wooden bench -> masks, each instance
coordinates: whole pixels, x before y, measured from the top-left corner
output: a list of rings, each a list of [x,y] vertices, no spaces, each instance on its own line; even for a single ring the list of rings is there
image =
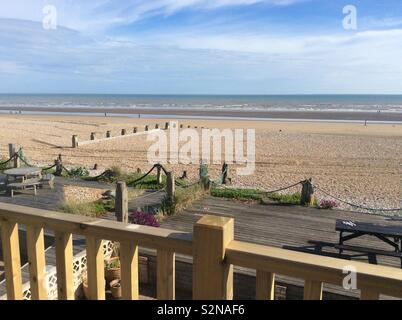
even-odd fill
[[[29,181],[18,183],[20,182],[10,183],[7,186],[7,190],[8,194],[12,197],[14,196],[14,190],[23,189],[21,190],[32,187],[34,191],[34,194],[36,197],[37,193],[37,187],[40,183],[41,182],[34,180],[36,181]]]
[[[343,251],[343,250],[356,252],[366,254],[369,256],[369,262],[377,264],[377,260],[376,257],[377,255],[395,257],[401,259],[401,269],[402,267],[402,253],[400,252],[394,252],[385,250],[369,248],[357,246],[347,245],[334,245],[335,248]]]

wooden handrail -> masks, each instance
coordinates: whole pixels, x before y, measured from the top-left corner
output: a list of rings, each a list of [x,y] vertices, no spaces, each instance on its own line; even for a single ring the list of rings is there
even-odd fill
[[[375,292],[383,294],[402,298],[402,269],[378,265],[374,265],[365,263],[316,255],[261,245],[238,241],[233,240],[226,248],[226,258],[228,263],[243,267],[292,277],[305,279],[307,284],[307,289],[315,296],[320,283],[328,283],[341,286],[346,274],[344,274],[345,267],[352,267],[356,270],[357,280],[357,287],[365,293],[368,288],[370,292]],[[370,294],[363,293],[363,295],[370,296]]]
[[[100,239],[123,242],[127,241],[136,243],[141,246],[158,250],[165,250],[187,255],[192,255],[192,234],[184,232],[152,227],[135,225],[83,216],[68,214],[9,204],[0,203],[0,221],[7,221],[19,223],[26,225],[41,227],[60,232],[86,236],[91,236]]]

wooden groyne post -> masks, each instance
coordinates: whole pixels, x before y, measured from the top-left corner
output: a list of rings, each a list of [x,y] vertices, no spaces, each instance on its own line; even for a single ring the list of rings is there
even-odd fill
[[[126,135],[126,129],[122,129],[121,131],[121,135],[124,135],[122,136]]]
[[[307,206],[314,205],[314,188],[312,184],[312,178],[309,179],[302,182],[301,202],[301,205],[305,205]]]
[[[147,125],[146,124],[144,131],[148,131],[149,130],[149,126]]]
[[[111,131],[109,130],[107,131],[106,132],[106,138],[110,138],[111,136]]]
[[[96,133],[94,132],[92,132],[90,136],[90,140],[95,140],[96,138]]]
[[[137,134],[137,129],[138,131],[137,127],[134,127],[133,130],[134,135],[136,132]]]
[[[128,223],[128,195],[127,186],[125,182],[118,182],[116,187],[115,204],[115,213],[117,220],[121,222]]]
[[[166,122],[165,125],[165,130],[168,130],[169,128],[169,122]]]
[[[72,148],[77,148],[78,146],[78,137],[77,135],[73,135],[72,138]]]

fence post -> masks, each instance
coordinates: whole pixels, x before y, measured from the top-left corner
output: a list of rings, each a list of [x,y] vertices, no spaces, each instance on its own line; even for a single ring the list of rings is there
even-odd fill
[[[124,135],[122,136],[126,135],[126,129],[122,129],[121,131],[121,135]]]
[[[96,135],[95,132],[92,132],[90,136],[90,140],[95,140],[96,139]]]
[[[167,179],[166,191],[168,200],[172,202],[174,201],[175,187],[175,180],[174,173],[172,172],[168,172],[166,173]]]
[[[161,175],[161,165],[158,164],[156,168],[157,168],[157,178],[156,176],[157,183],[159,186],[162,182]]]
[[[155,129],[159,129],[159,124],[155,124]]]
[[[117,220],[121,222],[128,223],[128,194],[127,187],[125,182],[118,182],[117,185],[116,189],[115,202],[115,213]]]
[[[169,122],[166,122],[165,125],[165,130],[168,130],[169,128]]]
[[[111,136],[111,131],[106,131],[106,138],[110,138]]]
[[[227,245],[234,239],[234,220],[231,218],[205,215],[194,225],[193,236],[193,300],[229,300],[233,299],[233,265],[228,264],[225,260],[225,253]]]
[[[222,168],[222,184],[227,184],[227,179],[229,168],[228,164],[225,162],[224,161]]]
[[[146,124],[145,129],[144,131],[148,131],[149,130],[149,126],[147,125]]]
[[[302,182],[301,202],[301,205],[307,205],[307,206],[315,204],[314,203],[314,188],[312,184],[312,180],[311,178]]]
[[[9,144],[9,152],[10,158],[14,156],[13,160],[13,164],[14,168],[16,168],[20,167],[20,158],[17,156],[16,147],[14,144]]]
[[[137,127],[134,127],[133,129],[133,133],[137,133]]]
[[[77,135],[73,135],[72,138],[72,148],[77,148],[78,146],[78,137]]]
[[[209,175],[205,176],[202,176],[200,182],[201,180],[201,184],[205,192],[206,191],[210,191],[211,185]]]
[[[55,160],[56,169],[55,174],[56,176],[60,176],[62,175],[63,167],[62,162],[62,158],[61,154],[59,154],[58,159]]]

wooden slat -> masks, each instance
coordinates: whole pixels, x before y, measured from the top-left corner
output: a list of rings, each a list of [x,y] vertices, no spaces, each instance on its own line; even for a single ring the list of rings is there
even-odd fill
[[[20,254],[19,245],[18,224],[13,222],[1,221],[1,235],[3,250],[4,268],[5,272],[7,295],[8,300],[23,300],[22,283],[21,269]]]
[[[27,226],[27,248],[29,267],[30,282],[31,300],[48,300],[48,295],[46,273],[45,251],[44,240],[44,229],[39,227]]]
[[[87,272],[89,295],[90,300],[105,300],[105,283],[104,264],[104,260],[103,241],[94,237],[88,236],[86,237],[87,251]]]
[[[274,300],[275,288],[275,274],[273,273],[268,272],[264,271],[258,271],[257,269],[256,278],[256,299],[259,300]]]
[[[305,281],[304,294],[304,300],[322,300],[322,292],[323,286],[322,282],[313,280],[307,280]]]
[[[360,299],[363,300],[379,300],[380,293],[375,289],[368,287],[364,287],[362,288],[361,289],[361,294]]]
[[[74,300],[75,295],[74,295],[73,272],[73,251],[72,234],[69,233],[55,232],[56,256],[57,281],[58,291],[58,300]]]
[[[139,278],[138,255],[138,247],[135,243],[123,242],[120,245],[121,276],[121,280],[122,298],[125,300],[139,300]]]
[[[176,253],[162,250],[158,250],[157,253],[157,299],[162,300],[175,300],[175,254]]]

